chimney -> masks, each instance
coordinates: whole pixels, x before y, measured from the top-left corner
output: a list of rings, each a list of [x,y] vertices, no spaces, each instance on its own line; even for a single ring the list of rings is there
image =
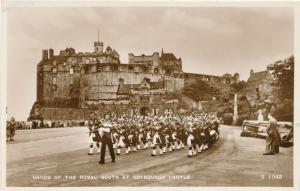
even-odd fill
[[[54,53],[53,49],[49,49],[49,59],[52,59],[54,55]]]
[[[250,75],[251,75],[255,72],[254,71],[252,68],[250,71]]]
[[[48,58],[48,50],[43,50],[42,53],[42,60],[47,60]]]

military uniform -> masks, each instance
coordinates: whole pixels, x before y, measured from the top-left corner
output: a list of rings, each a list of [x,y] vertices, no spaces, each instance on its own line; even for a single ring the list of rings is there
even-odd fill
[[[146,148],[151,148],[152,146],[152,133],[150,128],[148,126],[148,129],[146,133],[146,139],[147,141],[145,146],[143,147]]]
[[[89,131],[89,143],[90,147],[88,155],[93,155],[93,151],[94,143],[96,143],[96,145],[98,149],[97,148],[97,153],[100,153],[100,149],[101,139],[100,135],[96,126],[96,120],[95,122],[91,120],[90,120],[88,125]]]
[[[152,140],[153,145],[152,150],[152,156],[156,156],[157,155],[157,151],[156,150],[158,145],[159,149],[159,154],[163,155],[161,154],[163,154],[162,145],[162,140],[159,134],[159,127],[157,126],[154,131],[155,131],[153,137],[153,142]]]
[[[195,155],[194,142],[195,139],[193,134],[193,130],[191,128],[188,132],[187,140],[188,152],[188,157],[191,157]]]
[[[120,130],[119,134],[118,138],[119,136],[117,143],[117,150],[116,154],[119,155],[121,154],[121,148],[125,148],[126,146],[125,139],[124,130]],[[126,153],[128,153],[127,147],[126,149]]]

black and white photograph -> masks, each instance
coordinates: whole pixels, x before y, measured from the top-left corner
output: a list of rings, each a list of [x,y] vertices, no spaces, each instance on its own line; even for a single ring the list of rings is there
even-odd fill
[[[295,108],[294,99],[296,83],[295,62],[295,36],[296,8],[292,6],[274,6],[270,3],[264,6],[184,6],[173,4],[134,6],[109,6],[84,3],[62,6],[23,3],[19,6],[8,2],[2,5],[3,37],[1,65],[5,64],[5,86],[1,88],[1,98],[5,93],[5,101],[1,103],[3,124],[1,146],[5,169],[1,169],[5,184],[1,188],[42,188],[90,187],[100,189],[115,187],[177,187],[185,188],[236,187],[280,188],[296,190],[299,180],[294,147]]]

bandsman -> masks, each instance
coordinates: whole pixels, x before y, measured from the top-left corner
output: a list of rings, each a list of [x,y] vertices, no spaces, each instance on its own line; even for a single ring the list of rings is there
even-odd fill
[[[162,140],[159,134],[159,130],[160,126],[159,128],[158,123],[157,125],[155,122],[154,127],[155,125],[154,132],[152,143],[153,143],[152,146],[153,144],[152,148],[152,152],[151,156],[157,156],[157,146],[159,149],[159,154],[161,155],[163,154],[162,145]]]
[[[97,148],[97,152],[99,155],[100,151],[100,148],[101,138],[96,125],[96,121],[90,120],[88,124],[89,134],[89,151],[88,155],[93,155],[94,142],[95,143],[96,143]]]

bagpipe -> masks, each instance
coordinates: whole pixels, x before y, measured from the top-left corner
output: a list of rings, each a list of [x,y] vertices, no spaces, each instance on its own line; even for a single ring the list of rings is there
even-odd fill
[[[93,127],[89,127],[89,132],[88,132],[90,137],[91,136],[92,136],[92,140],[95,142],[101,142],[101,137],[99,131],[99,129],[100,127],[91,126]]]
[[[112,124],[109,126],[105,126],[102,124],[95,124],[97,125],[93,125],[91,126],[87,128],[89,128],[89,132],[88,132],[90,136],[93,136],[93,141],[96,142],[101,142],[104,137],[110,139],[114,140],[114,136],[110,136],[113,134],[111,132],[115,131],[115,130],[117,126],[118,125],[112,125]],[[109,128],[111,130],[107,131],[103,130],[104,131],[100,131],[100,128],[105,128],[105,129]]]

